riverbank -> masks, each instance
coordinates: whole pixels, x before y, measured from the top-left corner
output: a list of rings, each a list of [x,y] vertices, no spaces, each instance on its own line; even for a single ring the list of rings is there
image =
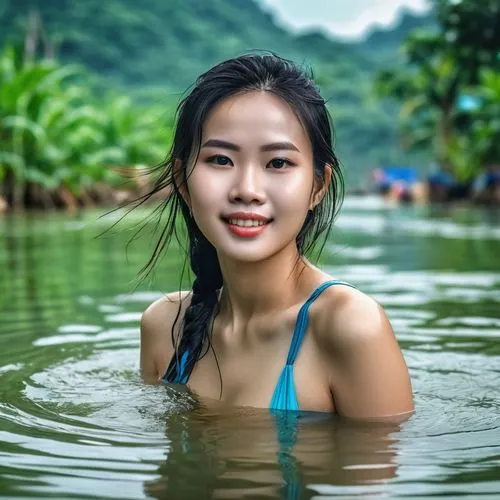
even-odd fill
[[[495,206],[500,206],[500,167],[495,165],[467,181],[459,179],[449,172],[443,171],[437,171],[422,179],[417,170],[411,167],[384,167],[375,169],[371,175],[371,186],[369,192],[376,193],[393,202],[424,204],[433,204],[468,203],[476,205]]]

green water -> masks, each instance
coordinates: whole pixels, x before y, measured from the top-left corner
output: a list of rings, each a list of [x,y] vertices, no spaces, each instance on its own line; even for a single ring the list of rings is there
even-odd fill
[[[162,386],[144,386],[138,377],[139,317],[147,305],[165,292],[177,289],[182,262],[176,249],[166,255],[153,280],[134,289],[134,277],[153,249],[150,230],[125,248],[137,225],[148,212],[136,213],[119,226],[120,230],[95,239],[117,216],[99,220],[97,211],[77,215],[51,214],[2,216],[0,225],[0,498],[291,498],[499,498],[500,489],[500,213],[467,208],[385,208],[377,199],[347,199],[321,264],[334,276],[350,282],[379,300],[388,312],[411,372],[417,412],[407,423],[392,427],[355,424],[335,417],[319,419],[307,414],[298,419],[270,415],[268,411],[245,409],[221,412],[206,407],[190,395]]]

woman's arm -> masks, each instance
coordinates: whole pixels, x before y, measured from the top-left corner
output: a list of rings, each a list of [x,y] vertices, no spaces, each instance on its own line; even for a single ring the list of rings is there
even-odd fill
[[[140,327],[140,369],[142,378],[146,383],[153,384],[159,382],[163,376],[174,353],[174,347],[172,343],[172,327],[181,307],[180,313],[175,326],[174,335],[178,338],[180,325],[185,311],[190,301],[189,292],[173,292],[159,299],[150,305],[142,315]]]
[[[331,389],[338,413],[349,418],[399,422],[407,419],[414,410],[412,390],[408,369],[389,321],[381,306],[370,297],[352,288],[344,287],[329,295],[330,305],[323,308],[321,337],[325,343],[325,352],[330,373]]]

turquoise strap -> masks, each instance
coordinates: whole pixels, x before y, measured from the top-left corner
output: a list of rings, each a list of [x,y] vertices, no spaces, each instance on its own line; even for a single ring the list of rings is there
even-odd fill
[[[286,363],[283,369],[275,389],[270,405],[270,409],[277,410],[300,410],[295,389],[293,373],[293,366],[307,329],[309,321],[308,312],[311,305],[324,290],[330,286],[340,284],[350,286],[349,284],[338,280],[332,280],[324,283],[315,289],[311,295],[303,305],[299,311]]]
[[[293,365],[286,364],[282,371],[274,392],[270,405],[270,410],[299,410],[299,406],[296,394],[293,377]]]
[[[311,295],[303,305],[299,311],[295,326],[291,344],[286,363],[289,365],[293,365],[297,356],[299,350],[308,327],[309,319],[308,312],[310,307],[322,292],[329,287],[336,284],[347,284],[340,281],[332,280],[324,283],[315,289]]]
[[[308,312],[311,305],[324,290],[330,286],[340,284],[350,286],[350,284],[337,280],[332,280],[324,283],[315,289],[311,295],[302,306],[299,311],[293,334],[290,348],[288,353],[287,360],[274,391],[270,406],[270,410],[300,410],[296,394],[294,382],[293,365],[297,356],[308,327],[309,319]],[[188,382],[189,375],[185,373],[185,369],[189,353],[185,351],[180,359],[176,378],[173,383],[184,384]]]
[[[188,355],[188,351],[186,350],[181,357],[177,372],[177,375],[175,380],[174,383],[182,384],[186,384],[188,380],[189,377],[185,373],[185,369],[187,361]]]

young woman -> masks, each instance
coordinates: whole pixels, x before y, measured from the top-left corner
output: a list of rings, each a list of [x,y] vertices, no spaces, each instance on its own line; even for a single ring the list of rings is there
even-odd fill
[[[390,324],[380,305],[354,287],[334,279],[310,263],[305,257],[322,235],[327,238],[342,198],[342,176],[332,146],[332,129],[324,99],[310,77],[294,64],[275,55],[246,55],[223,62],[199,77],[191,93],[180,102],[172,149],[153,192],[170,187],[168,224],[147,267],[151,268],[177,230],[176,220],[180,213],[187,228],[189,259],[195,278],[191,291],[174,292],[156,301],[144,312],[141,323],[141,371],[145,382],[163,381],[185,384],[200,397],[235,405],[284,410],[307,410],[336,413],[350,418],[403,420],[414,410],[408,370]]]

